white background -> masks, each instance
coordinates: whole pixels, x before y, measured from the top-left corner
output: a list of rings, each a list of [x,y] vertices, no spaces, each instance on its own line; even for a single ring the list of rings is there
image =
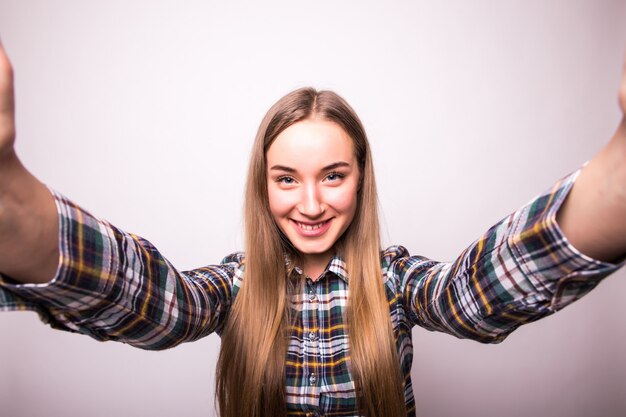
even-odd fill
[[[151,240],[181,270],[218,262],[225,254],[242,249],[241,223],[242,194],[250,146],[261,118],[272,103],[288,91],[305,85],[336,90],[352,104],[366,126],[373,147],[383,216],[385,244],[403,244],[414,253],[448,261],[495,222],[592,157],[609,139],[621,118],[616,100],[626,42],[626,0],[436,1],[120,1],[0,0],[0,35],[16,69],[18,152],[25,164],[45,182],[116,225]],[[626,275],[622,269],[581,301],[546,319],[521,328],[501,345],[483,345],[415,328],[413,379],[419,416],[617,416],[626,414]],[[99,343],[82,336],[53,331],[39,323],[34,314],[17,312],[0,314],[0,416],[213,416],[214,367],[220,342],[217,335],[164,352],[146,352],[116,343]]]

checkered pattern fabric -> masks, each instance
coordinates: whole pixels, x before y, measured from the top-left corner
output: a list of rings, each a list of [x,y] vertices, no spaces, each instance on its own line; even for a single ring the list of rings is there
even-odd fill
[[[555,220],[556,213],[578,175],[579,170],[560,180],[550,189],[496,224],[451,262],[437,262],[418,256],[412,256],[401,246],[390,247],[381,252],[381,277],[389,303],[391,319],[404,378],[407,416],[416,415],[410,375],[412,356],[411,328],[416,325],[485,343],[499,343],[518,327],[546,316],[577,300],[592,289],[605,277],[622,266],[596,261],[578,252],[564,237]],[[244,253],[229,255],[219,264],[183,272],[177,270],[146,240],[125,232],[92,215],[61,195],[55,194],[60,220],[60,264],[55,278],[47,284],[18,284],[7,277],[0,277],[0,310],[34,310],[54,328],[86,334],[100,341],[116,340],[144,349],[167,349],[180,343],[196,340],[215,331],[220,333],[239,288],[244,284]],[[302,276],[304,284],[291,301],[294,318],[286,360],[286,402],[289,415],[352,416],[356,414],[355,388],[350,371],[350,354],[344,313],[349,296],[349,273],[341,256],[335,256],[317,281]]]

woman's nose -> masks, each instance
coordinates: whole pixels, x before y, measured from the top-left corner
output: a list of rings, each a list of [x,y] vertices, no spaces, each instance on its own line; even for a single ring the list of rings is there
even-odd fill
[[[322,215],[325,210],[325,206],[321,200],[319,191],[316,186],[312,185],[308,185],[303,189],[303,193],[298,209],[300,213],[308,217],[314,218]]]

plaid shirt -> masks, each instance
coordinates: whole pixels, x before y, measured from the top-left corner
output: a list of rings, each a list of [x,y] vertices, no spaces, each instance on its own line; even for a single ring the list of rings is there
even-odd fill
[[[416,415],[410,376],[412,357],[411,328],[416,325],[485,343],[499,343],[519,326],[551,314],[584,295],[620,266],[596,261],[580,253],[567,242],[555,221],[556,213],[577,176],[578,171],[557,182],[553,188],[493,226],[451,263],[436,262],[419,256],[412,256],[401,246],[390,247],[381,253],[381,270],[405,384],[407,416]],[[54,328],[83,333],[101,341],[118,340],[145,349],[163,349],[203,337],[214,331],[220,333],[236,295],[244,280],[242,253],[229,255],[219,264],[180,273],[146,240],[124,232],[93,216],[62,196],[55,194],[59,214],[61,259],[57,275],[50,283],[18,285],[7,277],[0,277],[0,310],[34,310]],[[292,308],[297,312],[286,357],[286,401],[289,415],[352,416],[356,414],[355,388],[351,375],[347,330],[343,318],[349,291],[349,278],[342,258],[334,257],[318,281],[306,280],[303,290],[292,299]]]

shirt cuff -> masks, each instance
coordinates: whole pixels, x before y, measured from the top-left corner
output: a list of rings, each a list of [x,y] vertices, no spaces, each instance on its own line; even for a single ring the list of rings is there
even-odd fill
[[[0,310],[36,310],[42,319],[54,327],[75,330],[75,326],[64,319],[63,311],[76,312],[92,308],[110,289],[110,274],[116,270],[117,245],[113,244],[113,228],[105,222],[96,218],[56,191],[51,189],[58,213],[59,227],[59,261],[55,276],[47,283],[19,283],[9,277],[0,275]]]
[[[605,277],[624,266],[624,260],[617,263],[604,262],[587,256],[574,247],[566,238],[556,220],[557,213],[570,191],[581,171],[582,167],[561,179],[549,190],[534,199],[519,211],[513,225],[513,232],[508,242],[512,251],[520,261],[520,267],[538,291],[550,298],[550,310],[557,311],[575,301],[593,289]]]

